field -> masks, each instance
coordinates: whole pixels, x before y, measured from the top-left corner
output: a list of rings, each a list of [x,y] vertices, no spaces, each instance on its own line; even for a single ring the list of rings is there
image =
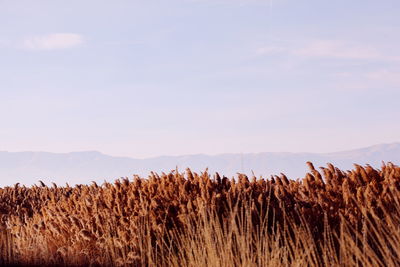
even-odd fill
[[[351,171],[342,171],[330,164],[325,168],[316,169],[309,163],[310,171],[302,180],[290,180],[283,174],[266,179],[251,177],[239,174],[234,180],[205,172],[197,174],[187,170],[184,174],[177,171],[160,175],[153,173],[147,178],[120,179],[112,183],[69,186],[46,185],[42,183],[29,188],[17,185],[0,189],[0,249],[2,265],[12,264],[46,266],[197,266],[369,266],[400,266],[400,167],[385,162],[380,169],[356,165]]]

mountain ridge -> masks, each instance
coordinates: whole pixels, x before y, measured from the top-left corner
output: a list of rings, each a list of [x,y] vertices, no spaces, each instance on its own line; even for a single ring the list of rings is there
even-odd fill
[[[325,166],[329,162],[342,169],[352,169],[354,162],[361,165],[368,164],[379,169],[383,161],[396,163],[400,162],[400,143],[390,143],[388,144],[380,144],[356,149],[329,153],[289,152],[230,153],[226,153],[214,155],[198,154],[175,156],[161,156],[141,159],[126,157],[111,156],[97,151],[86,151],[62,153],[26,151],[20,152],[14,152],[0,151],[0,186],[12,185],[18,182],[22,184],[30,185],[42,180],[47,183],[54,182],[61,184],[68,182],[69,184],[88,183],[93,180],[99,182],[106,180],[111,181],[120,177],[132,177],[135,173],[146,178],[150,171],[161,172],[168,172],[177,168],[182,171],[188,167],[197,172],[201,172],[208,168],[210,173],[218,172],[231,178],[238,173],[244,173],[250,175],[254,172],[258,176],[267,177],[274,174],[284,173],[290,178],[294,179],[303,177],[308,170],[305,162],[312,161],[316,167]]]

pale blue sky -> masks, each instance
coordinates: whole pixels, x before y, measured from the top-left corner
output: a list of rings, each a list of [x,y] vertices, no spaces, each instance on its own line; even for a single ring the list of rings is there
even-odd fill
[[[332,1],[264,0],[185,0],[179,1],[83,0],[0,0],[0,150],[65,152],[87,150],[97,150],[107,154],[136,157],[205,153],[210,154],[234,152],[289,151],[327,152],[355,148],[374,144],[400,141],[400,15],[400,0],[338,0]]]

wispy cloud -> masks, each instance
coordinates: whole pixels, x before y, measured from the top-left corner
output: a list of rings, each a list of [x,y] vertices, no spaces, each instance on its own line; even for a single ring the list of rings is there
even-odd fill
[[[27,38],[23,41],[23,47],[30,50],[49,50],[66,49],[79,46],[85,41],[82,35],[71,33],[53,33],[55,34],[42,35],[38,36],[34,36]]]
[[[400,84],[400,71],[397,69],[377,69],[379,70],[355,73],[351,72],[344,72],[334,73],[332,77],[337,78],[335,84],[334,82],[334,87],[339,90],[346,91],[357,91],[361,92],[371,90],[375,90],[379,87],[379,90],[394,91],[392,90],[398,91]]]
[[[380,52],[370,46],[360,45],[348,42],[332,40],[318,40],[311,42],[305,46],[299,49],[294,50],[293,53],[304,56],[319,57],[332,57],[336,58],[359,59],[378,59],[383,56]]]
[[[375,47],[368,45],[356,43],[337,40],[312,40],[302,44],[302,45],[296,47],[290,46],[269,46],[259,47],[256,52],[258,55],[269,55],[281,53],[311,58],[331,58],[365,60],[375,60],[396,61],[400,61],[400,56],[396,55],[388,55]]]
[[[385,69],[384,69],[373,72],[367,74],[367,78],[387,86],[392,86],[399,87],[400,85],[400,71],[391,70]]]

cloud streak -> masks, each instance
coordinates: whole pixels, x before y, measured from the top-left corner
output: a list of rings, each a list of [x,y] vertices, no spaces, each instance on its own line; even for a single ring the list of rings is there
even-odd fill
[[[341,41],[331,40],[318,40],[312,42],[308,44],[304,47],[300,49],[294,50],[293,53],[298,55],[312,57],[330,57],[334,58],[355,59],[378,59],[382,58],[381,53],[372,47],[360,45],[355,44]]]
[[[83,44],[84,40],[83,36],[78,34],[72,33],[53,33],[55,34],[42,35],[34,36],[27,38],[23,41],[23,48],[30,50],[54,50],[67,49],[79,46],[79,45]]]
[[[267,46],[259,47],[256,52],[259,55],[275,55],[280,53],[309,58],[335,58],[342,59],[365,60],[375,60],[396,61],[400,61],[400,57],[396,55],[388,55],[384,53],[372,46],[337,40],[312,40],[298,47],[284,46]]]

